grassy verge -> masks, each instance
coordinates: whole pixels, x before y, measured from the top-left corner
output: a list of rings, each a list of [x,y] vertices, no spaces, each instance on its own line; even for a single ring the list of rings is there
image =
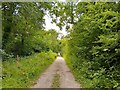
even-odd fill
[[[52,52],[46,52],[48,53],[43,52],[42,53],[36,54],[32,56],[21,58],[17,63],[15,59],[10,59],[6,61],[3,62],[3,66],[2,71],[3,75],[2,76],[3,78],[2,83],[2,87],[5,88],[27,88],[31,87],[38,78],[41,73],[52,63],[55,59],[56,54]]]
[[[112,88],[116,88],[116,87],[112,87],[116,85],[117,86],[116,81],[105,77],[105,73],[104,75],[102,70],[98,72],[92,71],[91,72],[88,68],[90,67],[90,62],[88,62],[85,60],[80,59],[80,60],[74,57],[69,56],[69,57],[64,56],[65,59],[68,66],[71,70],[76,80],[80,83],[82,88],[86,88],[87,90],[87,88],[91,89],[89,88],[94,89],[92,88],[99,90],[105,90],[103,89],[108,88],[112,90]],[[117,89],[119,90],[120,88],[119,86]]]
[[[87,68],[88,66],[87,67],[84,63],[83,67],[82,65],[78,67],[74,65],[75,61],[74,63],[75,59],[75,57],[69,57],[71,56],[68,57],[64,56],[65,59],[67,64],[74,76],[76,81],[80,83],[81,88],[91,88],[92,84],[90,79],[88,79],[84,76]],[[80,69],[80,67],[81,67],[81,68]]]
[[[60,88],[60,75],[59,74],[55,74],[54,79],[53,77],[53,82],[51,88]]]

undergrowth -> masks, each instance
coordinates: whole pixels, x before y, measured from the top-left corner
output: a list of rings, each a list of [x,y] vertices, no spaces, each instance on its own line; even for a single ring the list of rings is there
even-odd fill
[[[91,62],[88,61],[88,62],[84,60],[80,59],[78,63],[77,61],[77,65],[76,62],[77,60],[78,62],[78,58],[72,56],[68,56],[70,57],[64,55],[64,57],[66,61],[67,64],[71,70],[77,82],[78,81],[80,83],[82,88],[87,88],[91,89],[89,88],[93,89],[102,90],[100,89],[104,90],[105,88],[109,88],[110,90],[114,89],[118,89],[119,90],[120,88],[118,85],[120,84],[112,78],[107,77],[109,78],[106,77],[109,75],[105,74],[105,70],[103,69],[102,68],[96,71],[95,70],[91,70],[89,69],[91,66],[92,65]]]
[[[3,73],[2,78],[3,78],[2,83],[2,87],[5,88],[28,88],[35,84],[35,82],[43,71],[55,60],[56,54],[51,51],[47,52],[47,53],[45,52],[39,53],[28,57],[20,58],[19,62],[18,60],[17,62],[15,58],[12,58],[8,60],[3,62],[2,75]]]

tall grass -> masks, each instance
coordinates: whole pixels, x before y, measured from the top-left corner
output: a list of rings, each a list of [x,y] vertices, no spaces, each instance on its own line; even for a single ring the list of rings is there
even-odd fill
[[[35,84],[35,82],[43,71],[55,60],[56,54],[51,51],[50,51],[46,53],[44,52],[40,53],[27,57],[21,58],[19,59],[21,60],[17,61],[13,58],[3,62],[3,66],[2,71],[3,75],[2,76],[3,78],[2,83],[2,87],[5,88],[28,88]]]

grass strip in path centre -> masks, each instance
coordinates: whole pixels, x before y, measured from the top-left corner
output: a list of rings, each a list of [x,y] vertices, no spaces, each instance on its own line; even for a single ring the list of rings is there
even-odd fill
[[[53,79],[52,85],[51,88],[60,88],[60,75],[56,73]]]

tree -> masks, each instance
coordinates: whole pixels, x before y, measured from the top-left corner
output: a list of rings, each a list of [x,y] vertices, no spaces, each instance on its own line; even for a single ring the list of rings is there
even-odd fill
[[[25,3],[19,2],[21,3],[16,2],[16,3],[11,2],[9,3],[2,3],[2,13],[3,19],[2,17],[3,25],[3,51],[4,49],[7,54],[19,55],[23,56],[31,54],[33,51],[32,47],[33,48],[31,43],[32,43],[30,38],[33,36],[34,36],[34,32],[38,32],[40,31],[42,32],[44,22],[44,18],[43,18],[45,14],[45,11],[50,9],[51,7],[52,6],[48,3],[43,2],[39,3],[33,3],[27,2],[29,3]]]
[[[77,21],[74,21],[73,26],[73,27],[70,31],[69,40],[67,40],[67,43],[65,47],[67,51],[66,50],[66,55],[64,52],[63,54],[72,64],[73,69],[78,73],[83,73],[84,78],[90,79],[96,79],[100,80],[99,83],[92,82],[90,83],[94,83],[94,86],[99,88],[108,87],[114,88],[119,87],[119,77],[118,77],[120,74],[119,70],[120,66],[119,61],[120,58],[119,53],[120,46],[119,37],[119,33],[120,19],[119,21],[120,16],[119,9],[118,11],[119,4],[115,2],[110,3],[108,2],[81,2],[76,5],[74,12],[77,19]],[[95,72],[99,72],[97,76],[95,77],[93,76],[97,73]],[[106,78],[109,78],[109,84],[105,84],[107,83],[108,83]],[[98,76],[102,79],[98,79],[97,77]],[[86,65],[89,67],[82,67]],[[101,83],[102,80],[102,82],[104,81],[106,83]],[[69,17],[68,13],[67,15],[66,17]],[[83,72],[81,68],[83,68],[84,72]],[[101,74],[101,73],[104,75],[103,77]],[[67,22],[67,18],[65,19]],[[64,5],[63,8],[65,7]],[[69,13],[71,12],[70,10]]]

